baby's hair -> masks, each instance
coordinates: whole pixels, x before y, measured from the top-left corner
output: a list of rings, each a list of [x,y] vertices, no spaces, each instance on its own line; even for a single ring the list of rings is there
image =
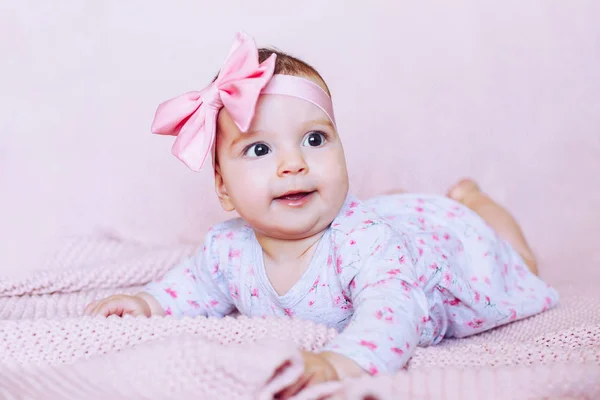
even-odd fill
[[[273,54],[276,54],[276,62],[274,74],[278,74],[300,76],[308,78],[317,78],[324,86],[330,97],[332,96],[325,81],[316,69],[307,63],[291,55],[276,49],[270,48],[258,48],[259,60],[260,64]]]
[[[259,48],[258,53],[259,63],[263,62],[273,54],[276,54],[276,61],[274,74],[278,74],[298,76],[308,78],[316,78],[323,84],[324,88],[331,98],[331,94],[325,81],[316,69],[307,63],[291,55],[279,50],[271,48]],[[213,81],[214,82],[218,76],[214,76]]]

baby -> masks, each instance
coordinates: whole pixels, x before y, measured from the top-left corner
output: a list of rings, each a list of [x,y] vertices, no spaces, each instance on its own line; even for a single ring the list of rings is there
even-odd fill
[[[257,49],[253,40],[241,32],[217,78],[201,92],[191,92],[159,105],[152,132],[177,136],[172,152],[193,170],[199,170],[212,150],[216,192],[223,209],[238,212],[241,217],[221,223],[209,229],[201,250],[135,296],[117,295],[87,305],[85,315],[184,316],[224,316],[236,310],[247,316],[285,316],[308,319],[337,329],[341,333],[319,353],[304,352],[305,375],[281,395],[284,399],[313,384],[368,373],[395,372],[405,366],[417,346],[437,344],[445,337],[465,337],[539,313],[557,304],[558,293],[537,277],[536,262],[515,219],[469,180],[460,181],[444,196],[391,193],[363,202],[348,194],[348,177],[342,142],[337,130],[329,90],[321,75],[307,63],[274,50]]]

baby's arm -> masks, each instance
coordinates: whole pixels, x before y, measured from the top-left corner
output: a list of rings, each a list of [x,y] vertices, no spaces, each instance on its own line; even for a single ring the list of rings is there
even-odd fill
[[[125,295],[116,295],[89,304],[84,311],[84,315],[102,315],[107,316],[115,314],[121,316],[127,314],[135,316],[170,315],[179,316],[188,315],[223,316],[232,311],[234,306],[228,294],[226,281],[219,266],[218,252],[214,243],[214,234],[208,233],[203,247],[197,254],[184,260],[170,271],[162,278],[154,281],[146,285],[142,292],[133,296]]]
[[[344,357],[338,357],[336,367],[346,371],[340,371],[340,375],[356,375],[357,365],[373,375],[379,372],[396,372],[406,364],[418,345],[423,324],[428,314],[428,307],[424,292],[416,283],[416,276],[408,245],[403,238],[386,225],[380,224],[356,233],[358,237],[352,239],[353,246],[343,245],[339,252],[345,257],[350,257],[352,262],[344,262],[345,268],[341,274],[342,281],[346,281],[354,309],[352,319],[344,331],[325,348],[326,352],[335,353]],[[352,360],[356,365],[351,363],[348,359]],[[332,361],[336,361],[334,355]]]
[[[231,312],[234,307],[227,288],[227,283],[219,264],[218,252],[212,250],[209,237],[204,247],[196,255],[185,260],[159,280],[150,283],[143,288],[146,296],[154,298],[164,311],[164,315],[183,316],[223,316]]]

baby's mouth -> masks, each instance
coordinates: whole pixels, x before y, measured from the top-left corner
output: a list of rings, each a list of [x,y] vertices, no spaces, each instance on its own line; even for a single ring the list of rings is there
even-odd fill
[[[289,192],[281,196],[275,198],[275,200],[294,201],[296,201],[301,200],[310,195],[314,193],[316,191],[299,191],[297,192]]]

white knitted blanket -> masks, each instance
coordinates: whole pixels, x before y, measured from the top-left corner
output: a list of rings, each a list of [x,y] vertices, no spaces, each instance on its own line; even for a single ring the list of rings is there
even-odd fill
[[[116,292],[135,292],[141,285],[165,272],[182,257],[194,251],[191,247],[156,249],[104,240],[75,239],[69,242],[45,271],[18,279],[0,279],[0,399],[58,399],[271,398],[300,374],[302,369],[299,349],[319,349],[337,333],[307,321],[288,319],[230,317],[222,319],[190,318],[83,318],[79,315],[89,301]],[[448,340],[437,346],[418,349],[407,369],[393,376],[367,377],[317,386],[302,394],[300,398],[421,399],[469,399],[600,398],[600,296],[594,282],[583,282],[577,286],[559,287],[562,305],[541,315],[466,339]]]

